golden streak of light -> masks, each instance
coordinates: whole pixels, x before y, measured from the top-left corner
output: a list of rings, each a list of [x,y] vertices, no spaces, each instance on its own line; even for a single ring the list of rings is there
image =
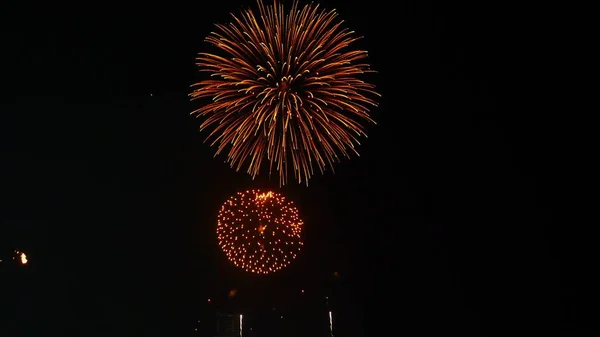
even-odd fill
[[[22,265],[23,264],[27,264],[28,262],[28,261],[27,257],[25,253],[21,252],[20,256],[21,260]]]
[[[274,0],[272,5],[265,6],[262,0],[258,0],[258,13],[250,9],[243,10],[241,15],[232,15],[232,22],[227,25],[216,24],[216,29],[205,40],[220,51],[220,55],[200,52],[196,60],[200,71],[210,73],[210,78],[194,84],[191,99],[213,99],[190,114],[204,118],[200,130],[212,129],[207,137],[216,148],[216,156],[227,151],[227,162],[238,171],[245,167],[248,174],[255,178],[267,165],[269,174],[278,170],[280,185],[286,185],[290,169],[298,182],[307,184],[317,168],[322,173],[328,168],[333,171],[335,163],[352,154],[359,155],[354,145],[359,145],[358,137],[365,136],[365,122],[375,124],[368,109],[378,105],[376,98],[381,96],[375,91],[375,86],[358,78],[364,74],[374,72],[364,61],[368,56],[366,51],[348,49],[351,44],[359,39],[353,32],[344,28],[335,11],[320,10],[317,4],[308,4],[302,7],[295,0],[287,14],[279,0]]]
[[[330,335],[333,336],[333,328],[332,313],[333,312],[329,311],[329,321]]]
[[[249,272],[259,274],[269,274],[280,270],[288,266],[298,255],[303,245],[302,236],[303,223],[293,202],[287,199],[278,193],[272,192],[263,193],[259,190],[249,190],[244,192],[240,192],[228,199],[221,207],[217,217],[217,228],[216,232],[218,244],[228,259],[237,267]],[[260,197],[266,195],[270,197]]]

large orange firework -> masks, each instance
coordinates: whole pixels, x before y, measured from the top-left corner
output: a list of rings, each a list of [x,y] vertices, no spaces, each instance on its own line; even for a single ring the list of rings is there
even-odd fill
[[[296,0],[287,14],[284,7],[275,0],[271,7],[258,0],[258,18],[250,8],[243,11],[227,25],[217,24],[218,32],[213,32],[206,38],[221,54],[200,53],[196,63],[201,71],[211,73],[211,78],[192,85],[197,88],[190,95],[192,99],[211,98],[211,102],[192,112],[196,116],[205,118],[199,129],[213,129],[207,139],[212,139],[211,146],[218,145],[216,156],[229,147],[227,161],[238,171],[247,163],[247,172],[254,177],[258,175],[262,166],[268,164],[270,174],[274,168],[279,171],[281,186],[287,182],[288,167],[292,166],[295,178],[300,182],[307,181],[314,173],[315,164],[322,173],[327,166],[333,170],[334,162],[339,161],[338,154],[347,157],[356,151],[357,138],[364,134],[364,122],[373,122],[369,115],[369,106],[376,106],[374,86],[359,79],[358,75],[373,72],[365,62],[367,51],[347,49],[349,45],[360,38],[342,27],[335,11],[319,10],[319,5],[306,5],[300,9]]]
[[[279,194],[271,191],[250,190],[245,192],[241,192],[227,200],[222,206],[218,214],[217,237],[219,245],[230,261],[238,267],[250,272],[260,274],[268,274],[286,267],[295,259],[303,244],[301,237],[303,223],[294,204]]]

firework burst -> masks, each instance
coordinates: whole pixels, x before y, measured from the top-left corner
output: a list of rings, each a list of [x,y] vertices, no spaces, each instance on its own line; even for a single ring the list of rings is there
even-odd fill
[[[358,76],[372,71],[366,62],[367,52],[346,48],[358,39],[351,31],[342,28],[335,11],[320,10],[318,5],[305,5],[300,9],[296,0],[287,14],[282,4],[275,0],[271,7],[258,0],[258,16],[250,9],[244,10],[227,25],[217,24],[218,32],[213,32],[205,39],[222,54],[200,53],[196,63],[201,71],[211,73],[211,78],[194,84],[195,90],[190,95],[192,99],[211,98],[211,102],[192,112],[196,116],[205,118],[199,129],[213,129],[207,138],[212,140],[210,146],[217,146],[216,156],[229,147],[227,160],[236,171],[248,164],[247,171],[253,178],[258,175],[263,165],[268,165],[270,175],[274,167],[279,173],[281,186],[286,184],[290,165],[297,182],[307,182],[314,173],[315,166],[322,172],[339,160],[339,156],[349,157],[351,153],[359,154],[355,148],[359,137],[365,135],[363,122],[374,122],[369,115],[369,107],[376,106],[374,86],[359,79]]]
[[[294,204],[278,193],[255,190],[241,192],[227,200],[220,209],[218,216],[217,234],[218,244],[231,262],[238,267],[250,272],[260,274],[268,274],[286,267],[295,259],[303,244],[301,234],[303,223]]]

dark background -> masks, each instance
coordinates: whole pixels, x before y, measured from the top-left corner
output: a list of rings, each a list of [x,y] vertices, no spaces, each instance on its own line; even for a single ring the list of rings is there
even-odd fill
[[[326,8],[336,8],[347,26],[366,38],[354,46],[369,50],[371,64],[379,73],[368,78],[384,96],[373,114],[379,125],[370,127],[358,157],[338,164],[335,172],[315,177],[308,187],[292,183],[280,191],[297,202],[306,224],[306,249],[292,266],[276,276],[256,277],[233,268],[218,249],[214,236],[217,209],[228,196],[247,188],[278,188],[278,179],[261,176],[254,180],[227,167],[222,156],[215,159],[190,112],[200,104],[188,102],[189,85],[202,79],[194,64],[195,54],[208,46],[202,42],[215,22],[228,22],[230,13],[254,1],[193,2],[44,4],[24,1],[4,1],[0,10],[2,76],[0,187],[3,199],[0,217],[0,248],[4,259],[16,248],[29,254],[29,265],[3,263],[0,267],[0,336],[189,336],[211,297],[213,304],[265,318],[272,306],[286,313],[303,308],[327,320],[321,299],[331,295],[338,336],[433,335],[489,336],[519,333],[573,335],[582,314],[576,310],[579,266],[575,261],[575,235],[556,219],[565,199],[560,160],[562,138],[551,110],[547,53],[551,36],[537,8],[475,3],[441,5],[425,1],[385,2],[319,1]],[[239,291],[233,299],[226,298],[230,289]],[[314,331],[306,335],[319,336],[328,331]],[[306,320],[303,327],[321,327]]]

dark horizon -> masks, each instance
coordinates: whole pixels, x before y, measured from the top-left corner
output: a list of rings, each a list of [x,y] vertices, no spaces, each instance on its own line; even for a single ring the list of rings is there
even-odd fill
[[[557,125],[544,101],[548,77],[541,76],[544,39],[538,37],[533,9],[497,8],[490,4],[464,5],[416,1],[402,2],[395,10],[386,2],[350,3],[338,0],[316,1],[326,8],[336,8],[345,26],[365,37],[354,45],[369,52],[369,62],[378,73],[367,76],[383,96],[371,113],[377,124],[368,127],[357,157],[342,160],[332,172],[314,175],[307,186],[292,181],[280,189],[277,174],[270,178],[264,172],[254,180],[243,171],[235,172],[204,141],[206,134],[198,132],[200,121],[189,115],[201,103],[189,101],[190,85],[203,78],[194,65],[195,55],[209,47],[203,41],[215,23],[229,22],[229,13],[257,3],[253,0],[130,6],[105,4],[92,10],[9,1],[1,12],[5,90],[0,105],[2,111],[0,180],[4,198],[0,227],[0,260],[16,249],[28,253],[28,265],[0,265],[0,336],[190,336],[207,300],[226,301],[229,290],[236,289],[236,309],[259,312],[277,302],[291,303],[301,289],[317,297],[334,296],[338,302],[339,337],[374,336],[398,330],[398,334],[425,336],[441,335],[482,336],[517,332],[568,335],[579,328],[576,236],[557,220],[566,198],[555,157],[562,140],[555,135]],[[250,188],[275,189],[296,202],[305,224],[305,251],[284,271],[264,277],[246,273],[229,263],[215,242],[217,208],[231,195]]]

